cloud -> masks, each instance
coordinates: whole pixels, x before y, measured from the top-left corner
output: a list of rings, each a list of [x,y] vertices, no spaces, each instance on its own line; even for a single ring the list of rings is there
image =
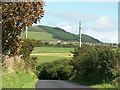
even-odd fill
[[[98,18],[93,24],[93,28],[94,30],[105,31],[103,32],[107,31],[110,31],[115,29],[114,24],[113,24],[111,19],[109,17],[105,16],[102,16]]]
[[[86,34],[95,38],[103,42],[107,42],[116,43],[118,42],[118,34],[117,30],[109,31],[95,30],[91,27],[87,28],[86,29],[84,25],[82,28],[82,33],[85,34]],[[69,32],[76,34],[78,34],[79,31],[78,30],[79,26],[78,28],[78,25],[74,25],[63,22],[64,23],[60,23],[56,26],[59,27]],[[106,24],[104,27],[104,28],[108,28]]]
[[[103,42],[107,42],[116,43],[118,42],[118,33],[116,29],[116,31],[102,32],[97,31],[90,29],[85,29],[87,30],[83,30],[83,33],[91,36]]]
[[[78,34],[78,26],[76,25],[69,24],[65,23],[61,23],[56,26],[59,27],[67,31],[68,32],[75,33],[73,34]]]
[[[46,12],[53,17],[53,16],[59,18],[58,21],[55,22],[53,26],[52,24],[52,26],[59,27],[67,31],[68,32],[75,33],[73,34],[78,34],[79,31],[78,30],[79,26],[78,28],[78,22],[81,21],[82,21],[82,31],[83,33],[91,36],[103,42],[109,42],[113,43],[116,42],[117,44],[118,40],[118,34],[117,30],[118,32],[117,28],[118,30],[117,20],[116,22],[108,16],[98,16],[90,15],[90,14],[88,15],[82,14],[78,12],[75,13],[67,11],[68,12],[59,13],[61,12]],[[51,23],[49,24],[51,25]],[[72,21],[73,20],[75,21]]]
[[[66,23],[61,23],[56,26],[63,28],[62,29],[68,30],[68,31],[72,29],[72,26],[71,26]]]
[[[71,21],[72,20],[78,21],[85,22],[93,21],[97,19],[97,16],[89,15],[91,14],[88,15],[77,12],[74,12],[70,11],[72,12],[66,11],[68,12],[61,12],[63,13],[57,12],[46,12],[50,15],[53,16],[64,19]]]

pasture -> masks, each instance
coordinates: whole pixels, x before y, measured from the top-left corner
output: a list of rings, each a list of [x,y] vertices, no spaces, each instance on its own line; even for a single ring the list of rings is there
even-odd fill
[[[32,53],[32,54],[35,53],[71,53],[69,52],[74,50],[74,48],[70,48],[56,47],[35,47]]]
[[[69,59],[73,56],[71,52],[72,50],[73,52],[74,48],[67,48],[53,47],[35,47],[31,55],[32,56],[34,56],[38,58],[37,63],[38,61],[38,64],[50,62],[54,62],[53,61],[66,58],[67,59]]]
[[[29,39],[42,40],[55,40],[51,37],[54,35],[44,32],[35,32],[29,31],[28,33],[28,37]],[[25,32],[24,34],[22,33],[21,37],[24,38],[25,36]]]
[[[35,56],[38,58],[37,63],[38,64],[40,64],[52,62],[58,60],[66,58],[65,59],[67,58],[68,59],[70,59],[70,57],[62,57],[50,56]]]

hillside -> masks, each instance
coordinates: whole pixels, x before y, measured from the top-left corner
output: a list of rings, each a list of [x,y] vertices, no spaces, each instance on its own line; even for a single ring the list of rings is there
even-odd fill
[[[65,30],[62,29],[57,27],[52,27],[40,25],[38,26],[33,26],[28,28],[29,33],[28,31],[28,37],[31,38],[39,40],[55,40],[56,39],[66,41],[78,41],[79,40],[79,36],[65,31]],[[92,43],[100,43],[100,41],[90,36],[83,34],[82,35],[82,42],[85,43],[89,43],[87,42]]]

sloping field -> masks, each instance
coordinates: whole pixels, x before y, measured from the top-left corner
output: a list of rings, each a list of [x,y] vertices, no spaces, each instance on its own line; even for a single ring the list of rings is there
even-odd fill
[[[51,37],[54,35],[44,32],[35,32],[29,31],[28,33],[28,37],[29,39],[42,40],[55,40]],[[25,34],[22,34],[22,37],[25,37]]]
[[[58,27],[43,26],[31,26],[33,27],[29,27],[28,30],[28,38],[32,39],[43,40],[43,41],[46,40],[54,40],[54,39],[66,41],[78,41],[79,40],[79,36],[75,34],[68,32],[67,32],[64,30]],[[102,43],[100,41],[90,36],[83,34],[82,35],[82,42],[86,42],[89,43],[87,42],[92,43]],[[25,33],[24,31],[24,35],[25,37]]]

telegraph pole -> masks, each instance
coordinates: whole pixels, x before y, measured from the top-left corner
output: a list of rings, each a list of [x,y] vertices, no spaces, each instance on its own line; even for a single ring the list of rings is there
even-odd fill
[[[79,22],[79,47],[81,47],[81,22]]]
[[[25,37],[27,40],[28,34],[28,27],[26,25],[25,33]]]

